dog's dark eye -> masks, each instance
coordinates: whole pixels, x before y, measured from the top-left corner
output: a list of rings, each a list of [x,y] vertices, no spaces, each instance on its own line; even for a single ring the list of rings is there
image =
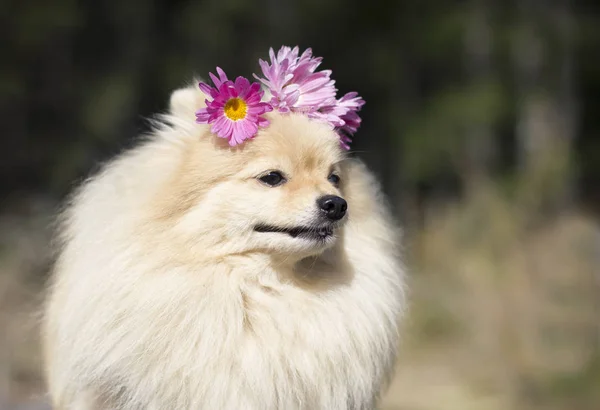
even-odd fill
[[[328,180],[330,182],[335,186],[339,186],[340,181],[340,177],[337,174],[333,173],[329,175]]]
[[[282,184],[286,181],[284,177],[280,172],[276,171],[272,171],[267,174],[260,177],[259,180],[265,184],[269,186],[274,187]]]

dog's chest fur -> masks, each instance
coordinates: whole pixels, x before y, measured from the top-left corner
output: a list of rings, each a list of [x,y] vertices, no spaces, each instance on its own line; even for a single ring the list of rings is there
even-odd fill
[[[95,328],[103,349],[102,360],[87,365],[98,366],[85,374],[95,374],[104,401],[118,408],[177,409],[371,409],[393,364],[397,338],[394,312],[390,305],[393,294],[382,276],[379,281],[359,273],[346,283],[320,291],[310,290],[276,280],[276,272],[268,272],[247,280],[247,273],[216,268],[211,274],[219,279],[190,285],[190,276],[185,273],[154,277],[135,290],[123,293],[110,310],[112,315],[104,317],[106,328]],[[113,356],[115,360],[108,368],[106,356]]]

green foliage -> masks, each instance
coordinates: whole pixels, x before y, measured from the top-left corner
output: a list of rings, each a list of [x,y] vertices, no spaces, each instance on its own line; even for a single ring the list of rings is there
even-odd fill
[[[577,94],[589,84],[598,89],[598,61],[585,56],[592,55],[599,40],[596,18],[579,11],[579,1],[567,15],[562,3],[528,10],[513,2],[460,3],[430,0],[417,2],[303,1],[283,3],[266,0],[251,3],[238,0],[194,2],[177,2],[138,0],[114,3],[103,1],[84,4],[69,0],[43,2],[38,0],[2,8],[5,31],[4,62],[0,70],[0,97],[10,105],[4,114],[13,119],[5,136],[17,149],[26,150],[26,144],[52,147],[40,150],[41,158],[33,159],[24,152],[16,158],[0,154],[0,161],[9,165],[0,178],[9,190],[18,185],[32,189],[53,186],[60,192],[98,159],[98,143],[113,147],[135,136],[135,129],[141,131],[138,119],[166,108],[169,91],[220,65],[230,72],[248,75],[257,70],[256,58],[266,58],[268,46],[292,45],[311,46],[324,58],[323,67],[333,69],[341,93],[356,89],[367,98],[363,125],[353,145],[375,167],[389,173],[387,189],[395,200],[418,184],[443,185],[447,175],[458,175],[464,184],[471,177],[465,165],[479,157],[478,138],[493,150],[492,155],[481,152],[482,163],[490,162],[484,171],[496,178],[513,173],[525,135],[517,135],[517,119],[526,114],[521,103],[533,92],[543,90],[551,101],[561,101],[562,63],[568,63],[577,68],[570,81],[587,117],[591,119],[586,102],[594,100],[589,93]],[[577,127],[581,143],[567,147],[580,160],[582,173],[597,174],[596,120]],[[529,74],[531,88],[521,88],[518,79],[523,55],[539,59],[539,70]],[[54,172],[48,168],[67,163],[80,163],[70,171]],[[474,37],[470,34],[474,24],[485,33]],[[538,34],[537,44],[527,40],[530,33]],[[401,183],[395,183],[394,173],[402,173]],[[571,18],[569,27],[560,21]],[[565,27],[579,28],[567,33]]]
[[[481,125],[487,127],[494,126],[503,115],[505,99],[501,85],[494,81],[487,81],[471,84],[463,87],[453,86],[439,92],[427,103],[422,111],[422,115],[413,119],[403,138],[403,154],[406,170],[410,176],[416,180],[428,179],[436,175],[441,166],[452,167],[458,167],[463,157],[470,129]]]

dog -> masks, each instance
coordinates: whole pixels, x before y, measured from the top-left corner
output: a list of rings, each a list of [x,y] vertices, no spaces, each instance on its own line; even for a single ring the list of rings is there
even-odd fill
[[[297,113],[267,113],[270,125],[242,146],[234,148],[210,133],[210,127],[192,121],[196,109],[204,105],[205,94],[192,85],[173,92],[168,113],[158,120],[151,135],[111,161],[77,188],[59,217],[58,249],[44,312],[43,333],[46,378],[54,408],[64,410],[133,409],[260,409],[373,409],[393,374],[399,337],[399,321],[405,306],[404,273],[399,250],[400,234],[375,176],[360,161],[350,158],[340,147],[338,137],[329,126]]]

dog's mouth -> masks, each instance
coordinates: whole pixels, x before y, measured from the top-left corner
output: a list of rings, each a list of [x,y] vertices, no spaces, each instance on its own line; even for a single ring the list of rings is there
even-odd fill
[[[253,228],[256,232],[271,233],[277,233],[286,234],[294,238],[300,237],[306,239],[323,241],[333,236],[334,232],[334,225],[312,226],[300,226],[291,228],[279,227],[263,224],[259,224]]]

